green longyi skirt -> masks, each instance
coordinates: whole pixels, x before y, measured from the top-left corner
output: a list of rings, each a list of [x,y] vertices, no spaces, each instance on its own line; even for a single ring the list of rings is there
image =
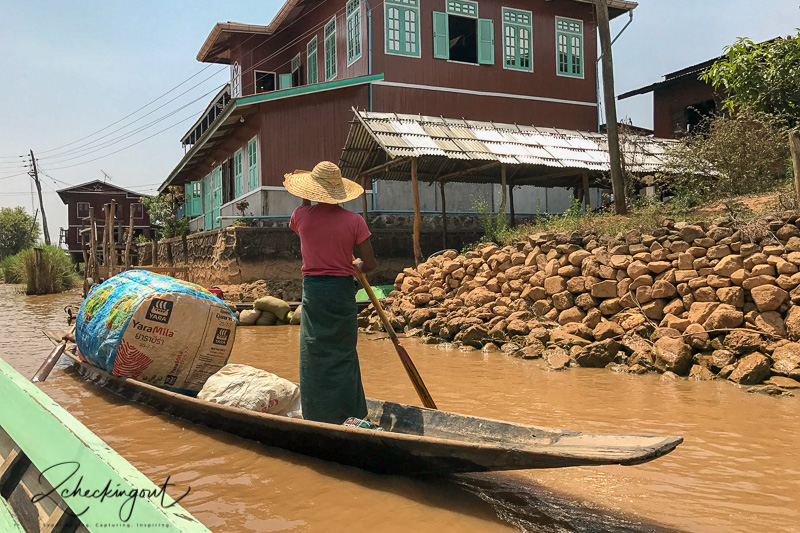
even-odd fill
[[[365,418],[368,413],[362,384],[357,349],[357,308],[355,300],[355,283],[351,277],[324,276],[304,276],[303,281],[299,367],[302,410],[304,419],[337,424],[341,424],[349,417]]]

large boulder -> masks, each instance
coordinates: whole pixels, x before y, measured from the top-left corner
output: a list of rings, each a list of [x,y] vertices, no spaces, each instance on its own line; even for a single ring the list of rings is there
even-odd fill
[[[613,340],[609,339],[592,343],[580,349],[575,355],[575,359],[578,364],[583,367],[602,368],[614,360],[620,348],[619,344]]]
[[[745,385],[754,385],[762,382],[770,376],[770,359],[759,352],[757,352],[746,356],[740,360],[735,369],[727,379]]]
[[[692,352],[690,347],[683,342],[680,338],[668,337],[661,337],[655,344],[653,348],[653,352],[655,356],[655,365],[658,370],[662,372],[672,372],[679,375],[686,375],[692,364]]]
[[[478,287],[467,294],[464,301],[467,306],[474,307],[478,307],[496,300],[498,296],[487,289],[483,287]]]
[[[550,370],[563,370],[567,368],[570,362],[570,357],[566,350],[559,348],[553,348],[547,350],[542,354],[547,364],[547,368]]]
[[[742,323],[744,319],[743,313],[730,305],[725,304],[721,304],[710,314],[703,324],[703,328],[709,331],[713,330],[728,329],[739,327]],[[692,305],[693,310],[698,303]]]
[[[800,306],[796,306],[792,305],[786,315],[785,322],[788,337],[792,340],[800,340]]]
[[[480,348],[488,338],[488,329],[483,325],[475,325],[466,329],[461,336],[460,341],[465,345]]]
[[[751,289],[751,295],[760,312],[774,311],[780,307],[789,297],[788,292],[775,285],[761,285]]]

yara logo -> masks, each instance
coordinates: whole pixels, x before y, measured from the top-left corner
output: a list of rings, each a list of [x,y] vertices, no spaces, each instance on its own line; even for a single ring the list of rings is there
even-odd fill
[[[169,322],[170,317],[173,305],[172,301],[153,298],[146,315],[146,319],[166,324]]]

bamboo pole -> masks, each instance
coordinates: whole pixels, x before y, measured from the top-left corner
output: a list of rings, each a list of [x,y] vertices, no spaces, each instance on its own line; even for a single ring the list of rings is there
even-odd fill
[[[420,241],[420,231],[421,219],[419,193],[419,186],[417,174],[418,168],[418,160],[415,158],[411,160],[411,173],[413,194],[414,212],[413,244],[414,250],[415,262],[417,266],[422,262],[422,255]]]
[[[362,181],[363,192],[361,196],[362,204],[362,216],[365,222],[367,222],[368,216],[368,211],[367,190],[366,186],[367,182],[367,178],[365,176]]]
[[[513,193],[514,185],[509,183],[508,188],[508,194],[510,213],[510,227],[516,227],[515,213],[514,198]]]
[[[129,225],[125,249],[125,265],[126,271],[132,267],[131,260],[131,248],[133,239],[134,227],[134,211],[132,207],[130,209]]]
[[[442,224],[442,245],[443,249],[447,249],[447,224],[446,207],[445,188],[445,184],[444,180],[439,182],[440,188],[441,202]]]
[[[796,208],[800,208],[800,131],[795,130],[789,133],[789,141],[794,173],[794,183],[796,203]]]
[[[109,256],[109,228],[110,208],[110,204],[104,204],[104,210],[103,245],[103,280],[108,278]]]
[[[498,216],[504,216],[507,199],[507,173],[506,164],[501,164],[501,202],[500,206],[498,210]]]

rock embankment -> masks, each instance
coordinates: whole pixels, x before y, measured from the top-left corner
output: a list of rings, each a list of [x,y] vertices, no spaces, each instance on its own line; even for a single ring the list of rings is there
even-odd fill
[[[450,250],[396,276],[395,290],[385,302],[394,328],[410,330],[419,329],[426,342],[446,342],[488,350],[499,349],[522,358],[545,357],[552,369],[570,366],[606,367],[616,371],[639,373],[652,371],[700,379],[724,378],[746,386],[768,382],[767,393],[800,386],[800,327],[800,213],[787,213],[781,218],[768,219],[739,230],[730,219],[720,218],[710,223],[687,224],[666,220],[652,235],[633,230],[618,235],[534,234],[511,246],[484,245],[463,254]],[[371,307],[360,314],[360,326],[375,329],[381,327]]]

